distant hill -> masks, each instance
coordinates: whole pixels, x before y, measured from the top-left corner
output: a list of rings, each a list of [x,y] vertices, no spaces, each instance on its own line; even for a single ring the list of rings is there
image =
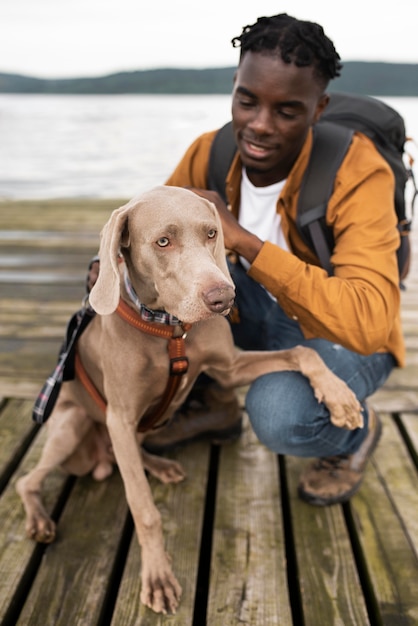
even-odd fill
[[[235,67],[192,69],[174,69],[170,68],[116,73],[107,76],[65,79],[44,79],[14,74],[0,73],[0,93],[51,94],[227,94],[231,92]],[[344,63],[343,75],[330,83],[330,90],[381,96],[418,96],[418,64],[408,64],[365,62],[348,62]]]

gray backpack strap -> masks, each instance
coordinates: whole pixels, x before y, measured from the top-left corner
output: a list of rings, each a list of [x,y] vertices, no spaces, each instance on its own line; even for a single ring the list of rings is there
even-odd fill
[[[354,131],[345,127],[329,122],[321,122],[314,126],[313,145],[308,166],[303,178],[298,204],[297,217],[297,222],[300,233],[307,244],[317,255],[323,268],[327,270],[329,275],[334,274],[330,259],[334,243],[331,230],[326,226],[325,217],[329,199],[333,192],[335,176],[351,143]]]
[[[225,186],[226,178],[237,149],[233,133],[232,122],[227,122],[217,133],[212,144],[209,160],[208,175],[208,189],[217,191],[226,204],[227,202]]]

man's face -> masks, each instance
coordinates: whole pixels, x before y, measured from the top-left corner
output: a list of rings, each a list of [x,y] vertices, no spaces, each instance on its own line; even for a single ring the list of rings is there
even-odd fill
[[[252,183],[257,186],[265,186],[286,178],[301,150],[309,128],[319,117],[326,106],[328,99],[314,73],[313,66],[300,68],[293,64],[287,64],[275,55],[247,52],[242,58],[235,77],[232,104],[232,114],[235,137],[242,160],[247,169],[247,174]]]

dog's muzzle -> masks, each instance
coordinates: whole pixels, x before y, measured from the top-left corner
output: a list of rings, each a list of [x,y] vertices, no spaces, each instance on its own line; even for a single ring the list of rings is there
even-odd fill
[[[223,285],[220,287],[215,287],[210,289],[202,294],[203,301],[209,310],[214,313],[221,314],[229,310],[233,305],[235,297],[235,289],[229,285]]]

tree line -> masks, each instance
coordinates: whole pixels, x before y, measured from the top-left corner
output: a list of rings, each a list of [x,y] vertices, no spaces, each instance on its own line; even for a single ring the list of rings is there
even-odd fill
[[[14,74],[0,73],[0,93],[45,94],[226,94],[231,93],[235,67],[225,67],[223,68],[191,69],[182,69],[166,68],[115,73],[105,76],[58,79],[46,79]],[[409,64],[374,62],[345,62],[341,76],[330,83],[330,91],[341,91],[379,96],[418,96],[418,64]]]

